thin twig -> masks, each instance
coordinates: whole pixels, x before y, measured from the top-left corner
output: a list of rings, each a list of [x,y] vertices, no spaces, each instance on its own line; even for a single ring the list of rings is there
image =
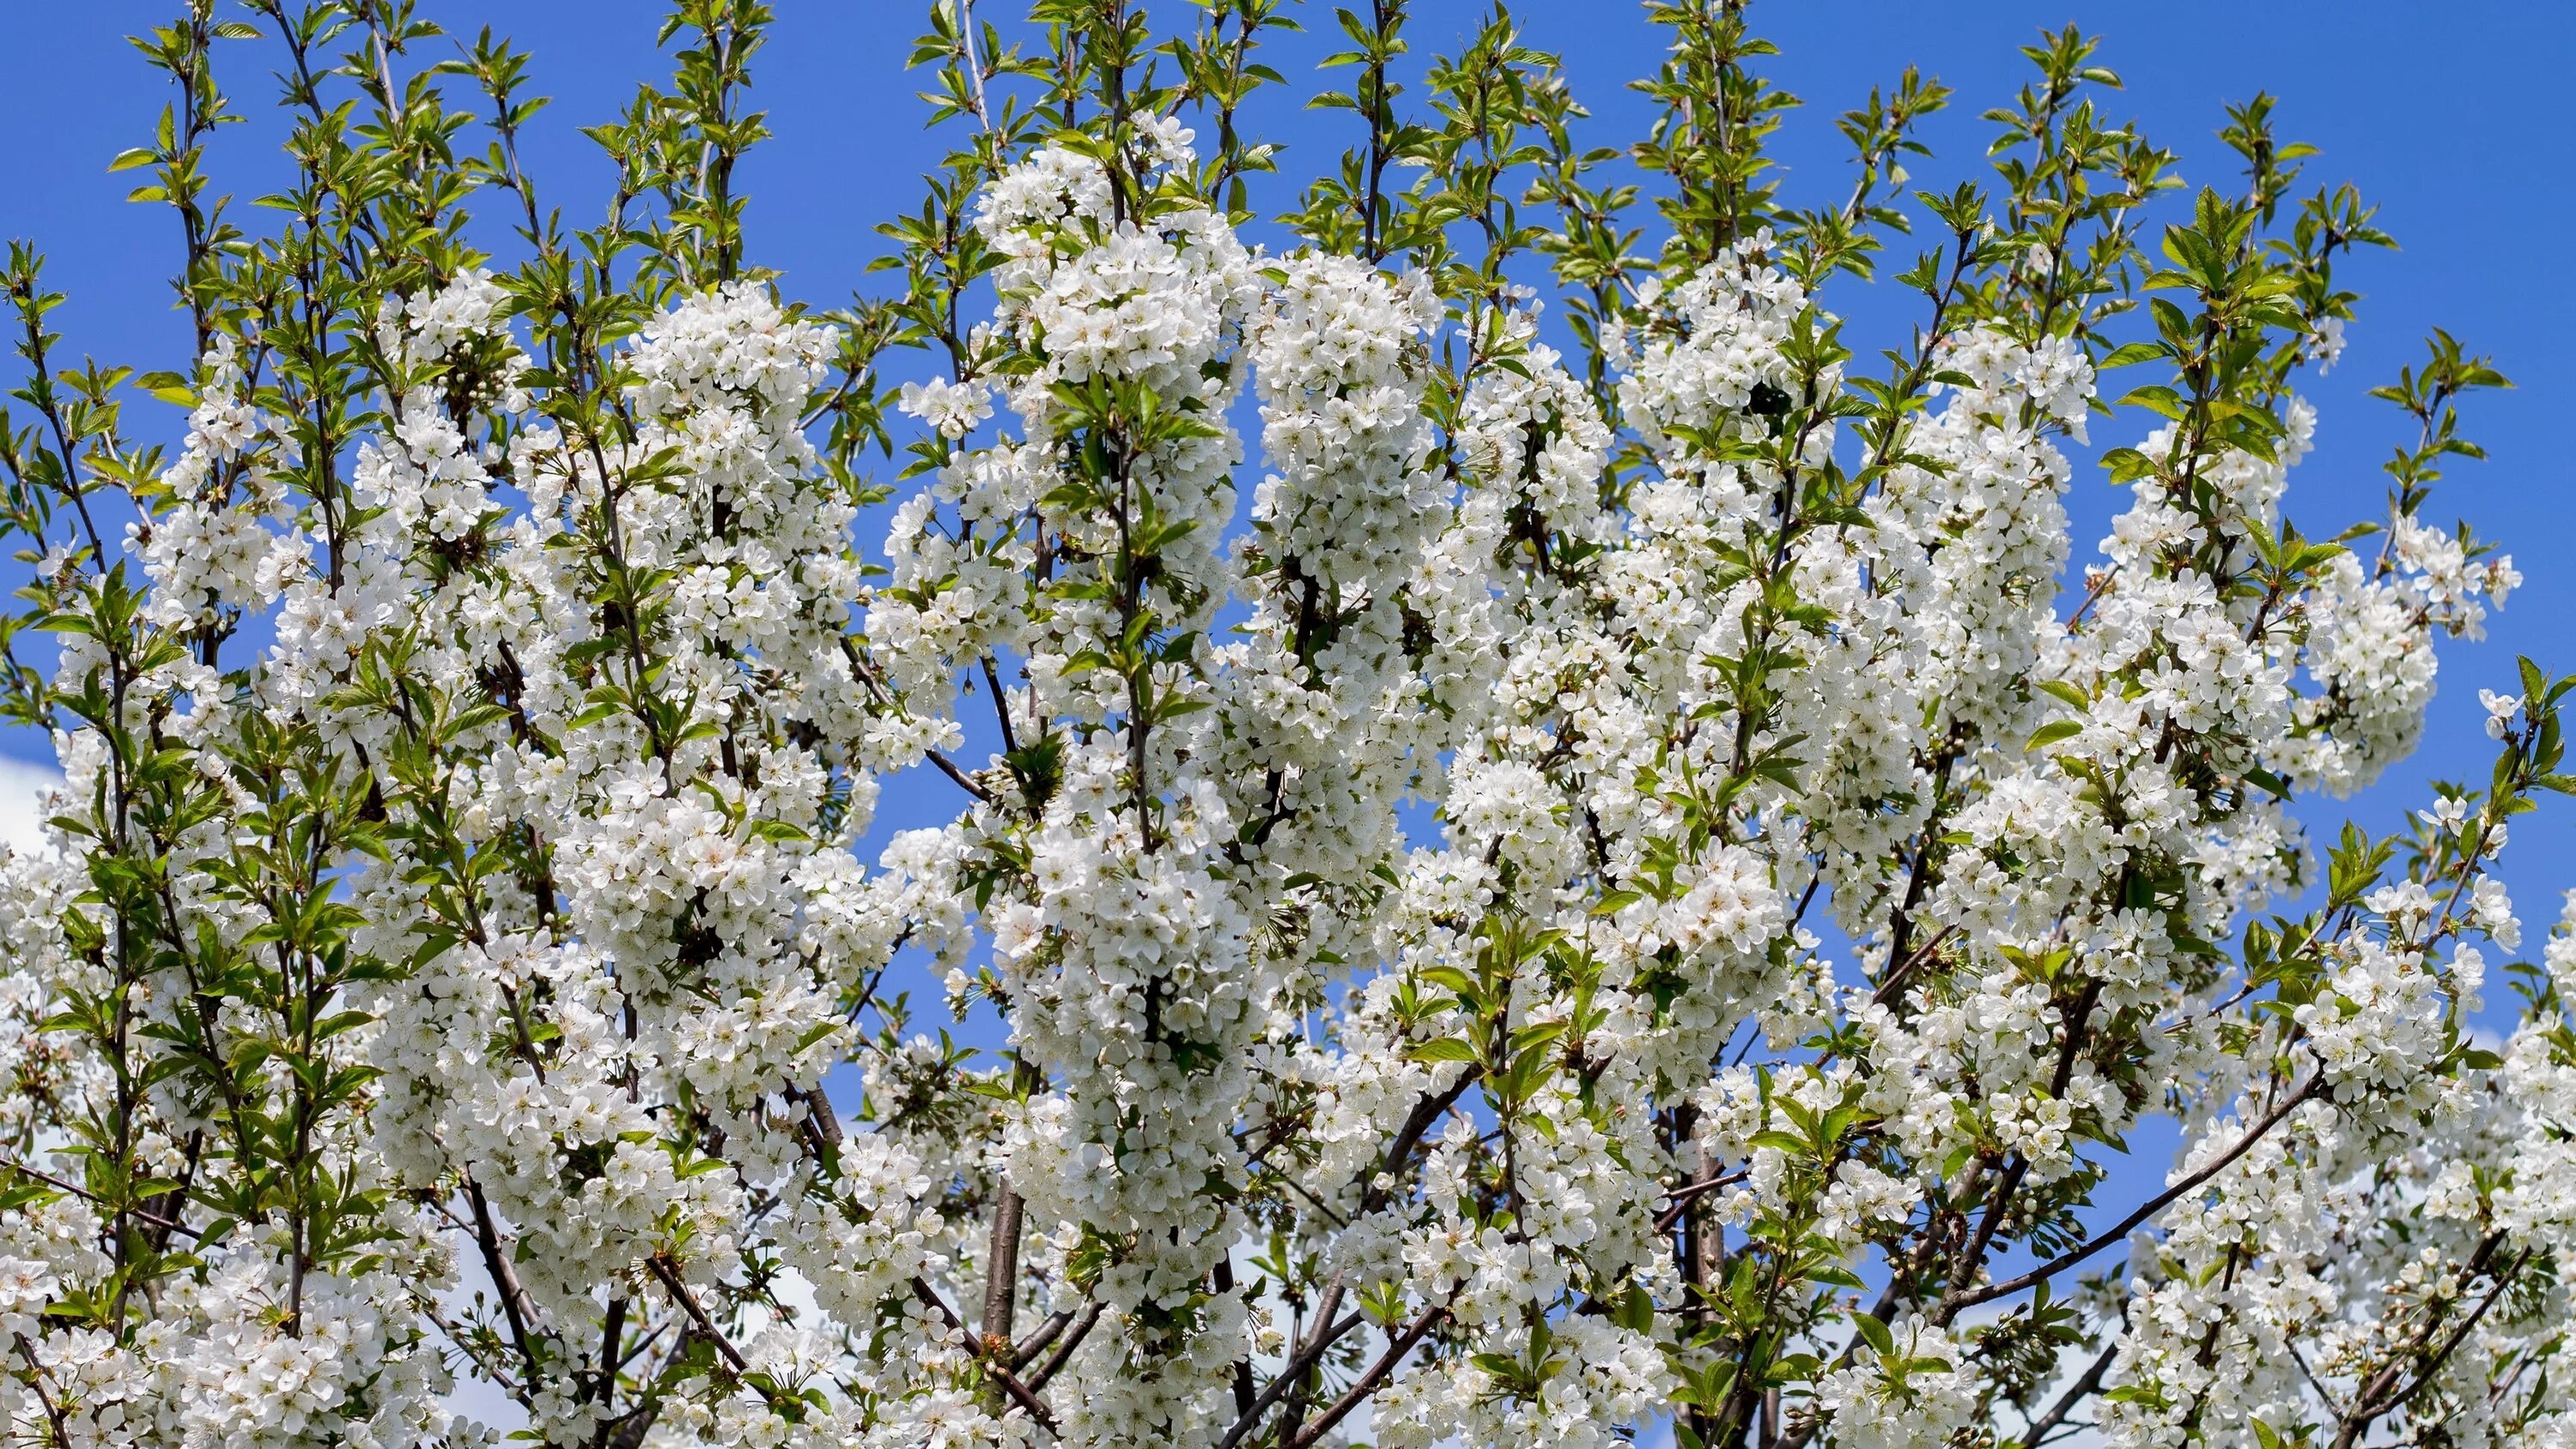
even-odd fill
[[[1686,1212],[1690,1202],[1701,1196],[1742,1181],[1746,1175],[1744,1171],[1737,1170],[1702,1179],[1670,1190],[1666,1195],[1670,1205],[1656,1220],[1658,1233],[1669,1232]]]
[[[487,1272],[500,1296],[515,1347],[525,1363],[529,1385],[533,1391],[543,1374],[532,1341],[536,1320],[534,1307],[500,1241],[497,1223],[479,1182],[468,1172],[463,1175],[463,1186],[473,1217],[473,1235]]]
[[[1057,1432],[1057,1424],[1053,1416],[1029,1385],[1020,1379],[1004,1364],[990,1354],[979,1354],[985,1370],[1023,1410],[1051,1433]],[[916,1276],[910,1282],[916,1297],[939,1316],[948,1327],[966,1337],[971,1346],[976,1341],[955,1312],[945,1303],[926,1279]]]
[[[1327,1329],[1310,1334],[1308,1342],[1295,1357],[1281,1369],[1220,1441],[1219,1449],[1231,1449],[1256,1427],[1261,1417],[1311,1371],[1333,1344],[1364,1319],[1362,1313],[1355,1311]]]
[[[1348,1390],[1300,1433],[1288,1449],[1311,1449],[1332,1427],[1366,1401],[1398,1364],[1450,1310],[1445,1303],[1427,1310],[1399,1337],[1389,1343],[1388,1347]]]
[[[1102,1318],[1103,1306],[1095,1301],[1085,1311],[1036,1372],[1028,1377],[1027,1382],[1032,1392],[1041,1391],[1063,1369],[1079,1346]]]
[[[2321,1073],[2282,1101],[2219,1158],[2169,1187],[2110,1229],[2096,1235],[2083,1244],[2015,1278],[1981,1288],[1954,1293],[1944,1298],[1940,1308],[1950,1313],[2017,1293],[2089,1258],[2114,1243],[2124,1241],[2128,1233],[2186,1193],[2207,1182],[2249,1150],[2291,1112],[2323,1090]]]
[[[739,1350],[709,1316],[666,1258],[658,1253],[647,1259],[648,1267],[701,1335],[708,1339],[738,1380],[750,1387],[772,1406],[789,1401],[789,1396],[749,1379],[747,1361]]]
[[[67,1445],[72,1441],[67,1430],[64,1413],[44,1387],[44,1370],[25,1335],[20,1333],[14,1335],[16,1348],[30,1370],[29,1382],[52,1427],[56,1444]]]
[[[107,1206],[106,1200],[88,1189],[23,1163],[0,1161],[0,1169],[14,1171],[101,1206]],[[138,1208],[129,1207],[124,1210],[126,1215],[167,1232],[181,1233],[193,1239],[201,1237],[199,1231],[176,1221]]]
[[[2116,1339],[2107,1345],[2086,1370],[2054,1403],[2044,1414],[2032,1422],[2021,1437],[2022,1449],[2040,1449],[2050,1434],[2060,1427],[2078,1405],[2097,1391],[2120,1346]]]

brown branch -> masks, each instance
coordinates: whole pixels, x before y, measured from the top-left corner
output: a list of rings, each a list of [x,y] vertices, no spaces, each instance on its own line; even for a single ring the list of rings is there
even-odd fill
[[[473,1234],[487,1272],[499,1292],[514,1344],[526,1365],[528,1384],[532,1392],[543,1375],[532,1342],[536,1317],[534,1308],[501,1244],[497,1224],[479,1182],[468,1171],[463,1174],[463,1186],[473,1217]]]
[[[1959,929],[1956,923],[1945,926],[1931,938],[1897,962],[1886,978],[1877,986],[1872,995],[1873,1004],[1884,1005],[1893,1000],[1914,971],[1934,957],[1940,947]]]
[[[1089,1306],[1035,1374],[1029,1376],[1027,1383],[1033,1392],[1043,1390],[1047,1384],[1069,1361],[1072,1355],[1104,1315],[1102,1305],[1095,1302]]]
[[[68,1446],[71,1442],[63,1411],[46,1391],[43,1382],[44,1372],[25,1334],[14,1334],[16,1349],[29,1368],[29,1384],[43,1408],[52,1428],[56,1445]]]
[[[1391,1373],[1396,1366],[1450,1310],[1445,1303],[1427,1310],[1400,1336],[1390,1342],[1387,1348],[1349,1389],[1283,1449],[1310,1449],[1335,1425],[1367,1400]]]
[[[1053,1416],[1029,1385],[1020,1379],[1002,1362],[988,1354],[978,1353],[984,1369],[1022,1409],[1051,1433],[1057,1432],[1057,1425]],[[955,1312],[944,1302],[926,1279],[916,1276],[911,1281],[912,1292],[923,1304],[931,1309],[953,1330],[966,1337],[971,1346],[975,1341]]]
[[[1394,1174],[1402,1167],[1431,1125],[1449,1110],[1478,1079],[1478,1073],[1471,1070],[1463,1073],[1452,1086],[1436,1094],[1427,1093],[1421,1098],[1390,1144],[1371,1177]],[[1365,1191],[1364,1200],[1371,1208],[1384,1205],[1386,1194],[1372,1185]]]
[[[860,652],[857,641],[849,636],[842,636],[843,654],[852,667],[853,676],[867,691],[875,703],[895,709],[900,715],[908,716],[890,690],[881,686],[870,661]],[[953,781],[979,801],[992,804],[994,797],[989,790],[971,778],[943,753],[935,749],[927,749],[924,756]]]
[[[1015,1346],[1012,1353],[1012,1366],[1015,1370],[1023,1367],[1043,1352],[1074,1322],[1076,1315],[1070,1311],[1059,1311],[1051,1314],[1030,1337]]]
[[[74,1183],[19,1162],[0,1160],[0,1170],[14,1171],[100,1206],[110,1206],[103,1197]],[[168,1233],[182,1233],[193,1239],[201,1236],[198,1231],[174,1220],[133,1207],[123,1209],[126,1215]]]
[[[1403,1167],[1429,1127],[1448,1111],[1479,1079],[1479,1074],[1471,1069],[1445,1090],[1422,1095],[1371,1172],[1363,1196],[1362,1213],[1384,1206],[1390,1193],[1374,1184],[1379,1175],[1391,1178]],[[1309,1369],[1324,1347],[1348,1328],[1347,1321],[1337,1325],[1334,1316],[1346,1291],[1340,1273],[1335,1274],[1321,1297],[1307,1343],[1299,1349],[1298,1360],[1306,1362]],[[1301,1385],[1305,1369],[1282,1378],[1291,1378],[1289,1406],[1283,1419],[1282,1446],[1298,1437],[1304,1408]]]
[[[843,1129],[826,1095],[819,1085],[811,1091],[803,1090],[790,1081],[784,1089],[784,1095],[790,1103],[804,1106],[806,1110],[805,1127],[809,1134],[809,1142],[817,1148],[837,1148],[844,1140]]]
[[[617,1352],[624,1336],[625,1319],[630,1307],[630,1298],[622,1292],[611,1300],[604,1316],[598,1369],[593,1384],[583,1395],[584,1401],[596,1401],[600,1407],[599,1424],[592,1441],[593,1449],[605,1449],[615,1421],[611,1414],[621,1362]]]
[[[1249,1414],[1256,1395],[1248,1344],[1247,1351],[1233,1362],[1230,1375],[1232,1396],[1239,1415]],[[1229,1257],[1219,1259],[1212,1273],[1213,1286],[1218,1296],[1231,1295],[1237,1287]]]
[[[2432,1382],[2437,1372],[2506,1290],[2532,1255],[2527,1248],[2498,1274],[2490,1290],[2436,1351],[2424,1358],[2413,1379],[2400,1391],[2395,1391],[2397,1379],[2404,1373],[2403,1358],[2386,1366],[2365,1390],[2351,1415],[2343,1419],[2336,1443],[2338,1449],[2350,1449],[2378,1418],[2403,1407]],[[2474,1276],[2504,1238],[2499,1232],[2486,1239],[2468,1265],[2468,1276]],[[2418,1338],[2416,1352],[2420,1354],[2438,1319],[2437,1314]]]
[[[2115,1338],[2096,1358],[2082,1375],[2038,1419],[2031,1421],[2021,1438],[2022,1449],[2040,1449],[2049,1435],[2059,1428],[2078,1405],[2097,1391],[2120,1346]]]
[[[2031,1166],[2026,1154],[2014,1153],[1970,1241],[1953,1266],[1942,1305],[1935,1311],[1935,1321],[1945,1327],[1955,1309],[1947,1302],[1981,1272],[1988,1252]],[[2099,980],[2086,983],[2077,1001],[2065,1009],[2066,1035],[2049,1088],[2052,1097],[2063,1098],[2092,1013],[2103,989]]]
[[[980,1327],[988,1352],[1009,1351],[1013,1334],[1023,1214],[1023,1203],[1005,1175],[997,1179],[997,1198],[988,1251],[985,1293]]]
[[[1709,1177],[1672,1189],[1665,1194],[1671,1205],[1655,1220],[1658,1233],[1668,1232],[1679,1223],[1690,1202],[1706,1194],[1743,1181],[1745,1172],[1738,1170]]]
[[[994,798],[990,791],[967,775],[943,753],[935,749],[925,750],[925,755],[932,763],[952,780],[979,801],[991,804]]]
[[[1330,1347],[1362,1321],[1363,1315],[1355,1310],[1334,1325],[1321,1324],[1295,1358],[1285,1365],[1243,1413],[1220,1442],[1219,1449],[1231,1449],[1256,1427],[1260,1418],[1311,1371]]]
[[[2300,1105],[2322,1093],[2325,1081],[2320,1073],[2282,1101],[2219,1158],[2166,1189],[2111,1228],[2090,1238],[2087,1242],[2015,1278],[1980,1289],[1958,1291],[1945,1296],[1939,1308],[1947,1314],[2023,1291],[2097,1254],[2115,1242],[2124,1241],[2128,1233],[2185,1194],[2210,1180],[2249,1150]]]
[[[748,1365],[746,1359],[720,1327],[716,1325],[665,1255],[658,1253],[647,1259],[647,1266],[688,1318],[693,1328],[709,1341],[734,1375],[773,1405],[786,1397],[772,1389],[747,1382]]]

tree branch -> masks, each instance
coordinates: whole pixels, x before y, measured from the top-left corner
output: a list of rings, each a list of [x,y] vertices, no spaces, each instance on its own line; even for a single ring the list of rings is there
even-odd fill
[[[526,1367],[531,1392],[543,1375],[532,1342],[536,1312],[500,1242],[497,1224],[480,1184],[468,1170],[462,1174],[465,1193],[473,1216],[473,1230],[481,1258],[499,1294],[514,1343]]]
[[[2083,1244],[2015,1278],[1980,1289],[1964,1290],[1946,1295],[1939,1306],[1945,1315],[2025,1290],[2097,1254],[2164,1209],[2182,1195],[2205,1183],[2238,1159],[2298,1107],[2323,1091],[2324,1079],[2320,1073],[2281,1102],[2221,1157],[2169,1187],[2110,1229],[2095,1235]]]
[[[1333,1344],[1362,1321],[1364,1315],[1355,1311],[1325,1330],[1310,1334],[1308,1343],[1270,1382],[1220,1441],[1219,1449],[1231,1449],[1256,1427],[1261,1417],[1311,1371]]]
[[[1085,1311],[1035,1374],[1029,1376],[1027,1382],[1032,1391],[1041,1391],[1065,1365],[1082,1342],[1098,1323],[1103,1314],[1103,1306],[1094,1301]]]
[[[1029,1385],[1017,1377],[1006,1364],[990,1354],[978,1352],[978,1357],[986,1371],[1023,1410],[1051,1433],[1057,1432],[1057,1424],[1051,1413]],[[911,1281],[911,1288],[917,1299],[930,1308],[953,1330],[966,1337],[971,1346],[976,1342],[975,1337],[926,1279],[916,1276]]]
[[[2040,1417],[2029,1424],[2021,1439],[2022,1449],[2040,1449],[2050,1434],[2060,1427],[2079,1404],[2097,1391],[2117,1352],[2119,1341],[2115,1338],[2094,1360],[2086,1370]]]
[[[1300,1433],[1286,1449],[1309,1449],[1336,1424],[1370,1397],[1397,1365],[1450,1310],[1445,1303],[1427,1310],[1399,1337],[1390,1342],[1387,1348],[1347,1391]]]

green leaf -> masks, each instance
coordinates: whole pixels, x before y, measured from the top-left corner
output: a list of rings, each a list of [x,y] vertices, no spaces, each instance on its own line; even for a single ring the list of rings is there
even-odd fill
[[[2086,726],[2086,721],[2061,719],[2047,723],[2032,733],[2025,746],[2026,752],[2037,752],[2052,744],[2071,738],[2081,733]]]

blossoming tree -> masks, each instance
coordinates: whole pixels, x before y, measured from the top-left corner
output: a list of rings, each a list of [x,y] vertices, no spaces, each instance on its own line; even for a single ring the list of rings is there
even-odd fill
[[[2442,636],[2474,633],[2515,570],[2429,511],[2464,395],[2504,380],[2445,336],[2381,395],[2403,413],[2386,514],[2318,540],[2282,508],[2315,419],[2297,383],[2341,346],[2344,253],[2385,241],[2350,188],[2307,193],[2259,98],[2223,132],[2242,181],[2185,195],[2167,153],[2101,111],[2115,78],[2073,30],[2036,44],[1980,185],[1907,193],[1917,123],[1948,95],[1910,72],[1843,122],[1857,152],[1846,197],[1792,209],[1762,159],[1783,108],[1736,0],[1665,0],[1652,132],[1604,150],[1555,67],[1498,13],[1453,54],[1408,60],[1401,0],[1344,13],[1330,78],[1352,149],[1297,190],[1258,137],[1289,0],[1220,0],[1152,19],[1124,0],[1042,0],[1008,25],[942,0],[913,58],[957,149],[888,236],[887,287],[841,313],[802,311],[760,270],[734,168],[764,130],[745,88],[768,15],[756,0],[679,0],[676,78],[594,132],[618,179],[598,225],[567,225],[520,167],[525,61],[492,38],[454,48],[405,0],[200,0],[140,44],[175,84],[137,196],[175,211],[196,358],[184,373],[68,365],[31,248],[5,267],[23,373],[0,443],[26,608],[8,620],[7,708],[60,750],[53,848],[0,873],[8,1100],[0,1125],[0,1409],[13,1442],[54,1445],[801,1445],[1594,1446],[1667,1433],[1684,1446],[2232,1446],[2576,1443],[2565,1270],[2576,1247],[2576,937],[2553,932],[2507,1036],[2473,1033],[2489,962],[2522,934],[2492,867],[2513,816],[2560,789],[2562,680],[2490,694],[2493,776],[2435,792],[2407,834],[2310,846],[2292,804],[2367,784],[2416,740]],[[255,67],[280,77],[295,177],[249,223],[218,198],[204,148]],[[2129,507],[2078,573],[2062,506],[2089,426]],[[1882,272],[1921,317],[1878,361],[1856,361],[1829,307]],[[877,824],[881,780],[932,776],[954,809]],[[2119,1169],[2147,1116],[2181,1122],[2179,1158]],[[189,412],[175,454],[131,433],[152,398]],[[999,1023],[976,1051],[936,1031],[945,1014]]]

